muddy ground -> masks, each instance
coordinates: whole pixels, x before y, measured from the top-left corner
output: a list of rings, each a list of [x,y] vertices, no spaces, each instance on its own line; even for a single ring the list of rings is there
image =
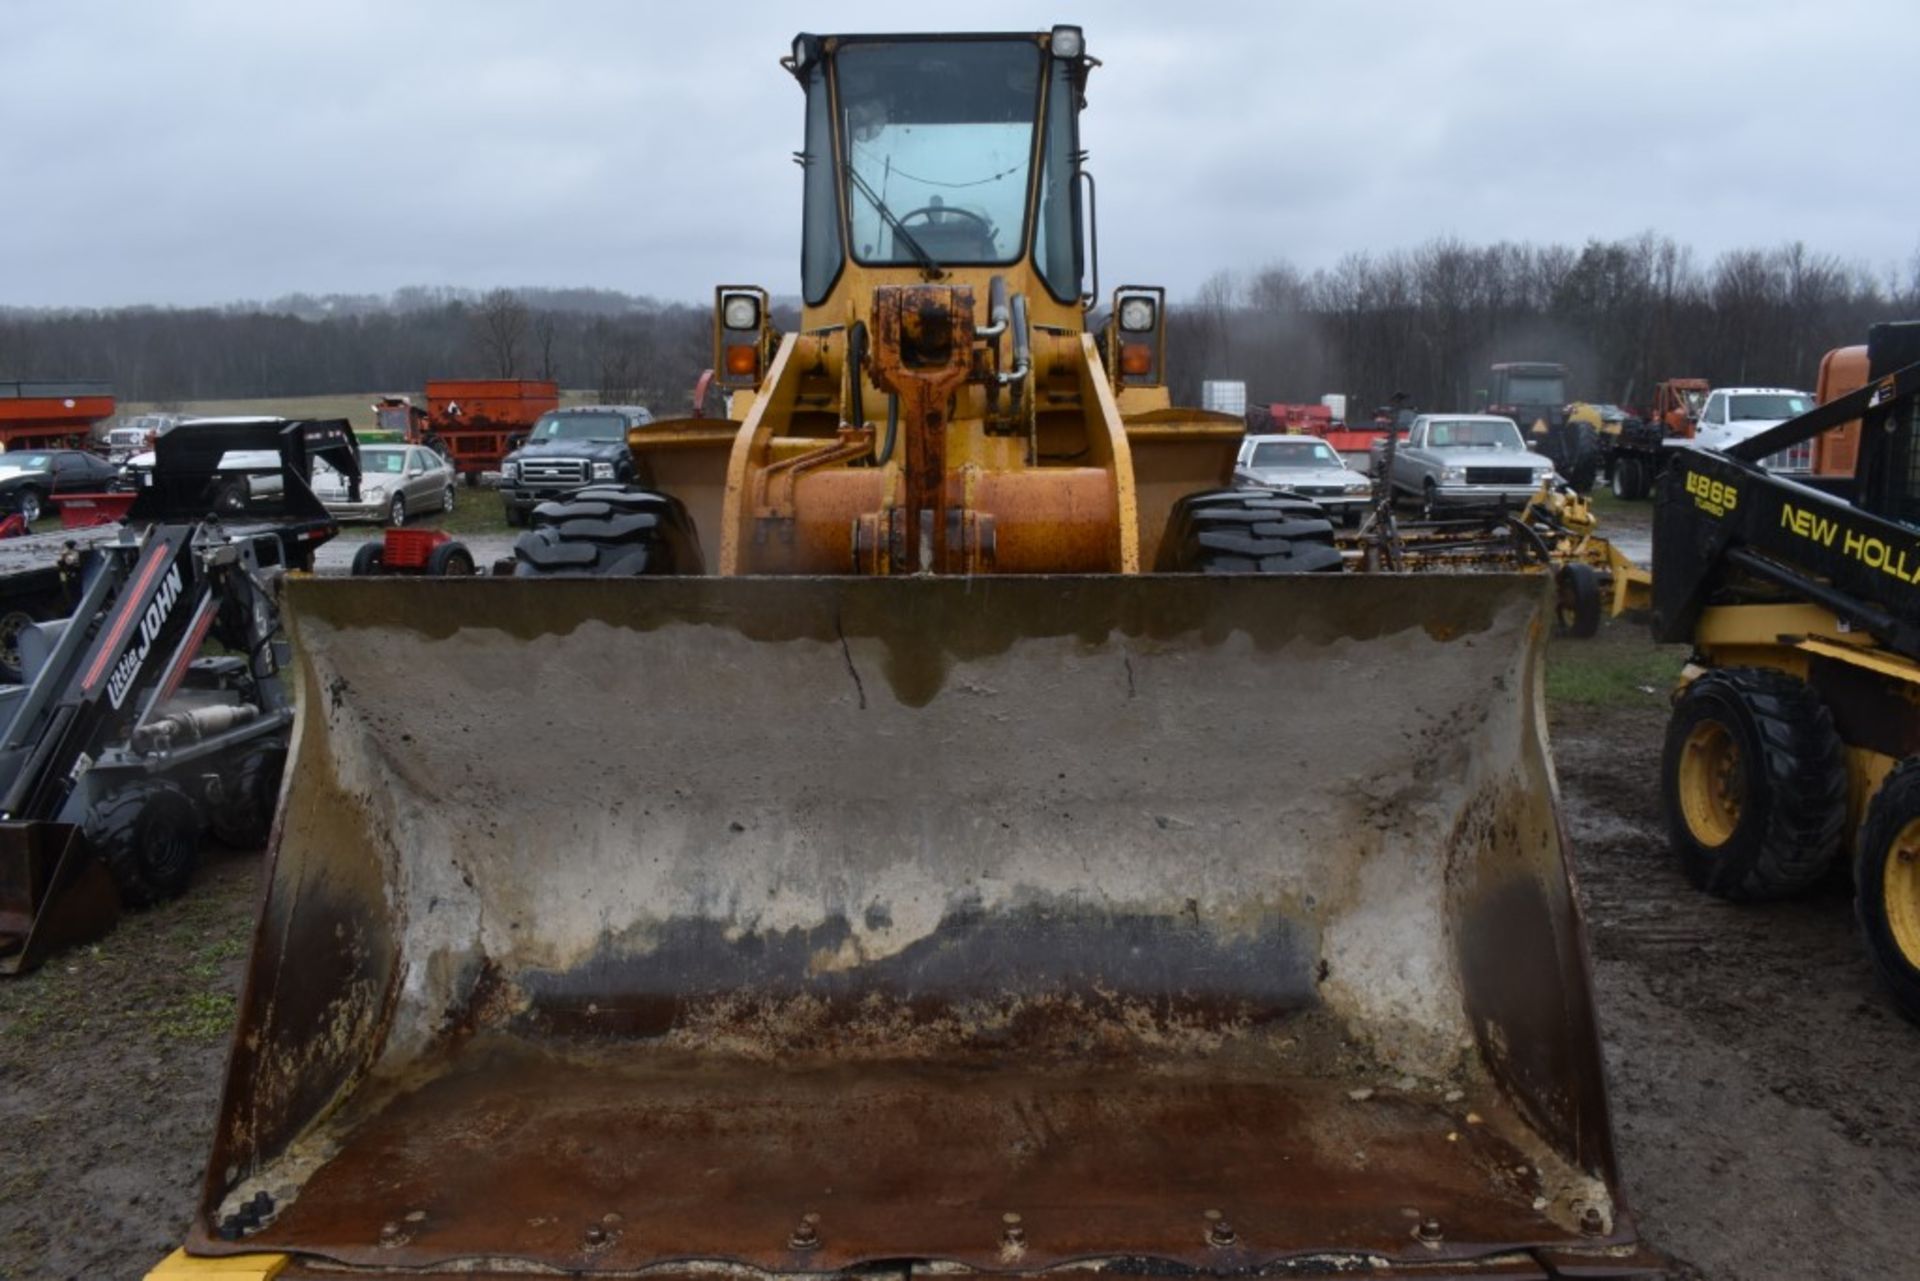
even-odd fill
[[[1902,1022],[1876,987],[1855,935],[1844,878],[1802,901],[1737,909],[1698,896],[1683,880],[1665,851],[1655,777],[1665,716],[1664,689],[1682,656],[1650,646],[1643,628],[1620,623],[1591,643],[1556,642],[1549,680],[1556,756],[1588,919],[1622,1166],[1644,1236],[1683,1262],[1681,1275],[1720,1279],[1914,1277],[1914,1206],[1920,1203],[1920,1030]],[[61,957],[37,975],[0,984],[0,1278],[137,1277],[177,1241],[196,1196],[257,889],[258,857],[225,855],[210,864],[189,896],[158,910],[130,916],[102,943]]]

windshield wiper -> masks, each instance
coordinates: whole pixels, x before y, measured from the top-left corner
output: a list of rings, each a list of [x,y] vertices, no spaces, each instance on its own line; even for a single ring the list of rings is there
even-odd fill
[[[897,237],[908,245],[925,270],[932,276],[937,277],[945,274],[941,266],[921,244],[905,228],[901,221],[850,163],[847,167],[848,176],[858,191],[866,197]]]

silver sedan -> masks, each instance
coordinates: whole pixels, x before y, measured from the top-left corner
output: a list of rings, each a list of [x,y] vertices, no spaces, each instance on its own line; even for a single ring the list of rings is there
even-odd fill
[[[360,450],[362,477],[360,502],[349,501],[345,478],[330,469],[315,468],[314,488],[329,512],[342,520],[375,520],[398,526],[413,516],[454,510],[457,476],[450,464],[436,450],[410,445],[364,445]]]
[[[1236,462],[1235,485],[1239,488],[1254,487],[1284,489],[1315,502],[1330,514],[1337,514],[1351,526],[1371,502],[1372,482],[1363,474],[1349,468],[1339,454],[1320,438],[1310,435],[1258,435],[1244,439]]]

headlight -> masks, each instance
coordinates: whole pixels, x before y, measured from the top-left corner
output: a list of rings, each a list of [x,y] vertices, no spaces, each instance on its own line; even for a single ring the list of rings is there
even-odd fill
[[[505,461],[502,466],[502,476],[505,481],[517,481],[519,477],[520,465],[517,461]]]
[[[737,294],[726,297],[722,313],[724,326],[731,330],[752,330],[759,328],[759,305],[757,299],[749,295]]]
[[[615,473],[614,463],[609,462],[594,462],[591,466],[591,478],[597,480],[609,480],[613,478]]]
[[[1465,479],[1465,469],[1457,466],[1447,466],[1442,469],[1441,476],[1443,483],[1463,483]]]
[[[1351,493],[1360,493],[1369,491],[1372,487],[1371,482],[1364,478],[1356,477],[1346,481],[1346,492]]]
[[[386,486],[382,484],[363,484],[361,492],[363,501],[375,501],[381,499],[386,494]]]
[[[1120,308],[1120,325],[1123,330],[1137,333],[1153,330],[1155,321],[1155,308],[1153,299],[1138,296],[1125,299]]]

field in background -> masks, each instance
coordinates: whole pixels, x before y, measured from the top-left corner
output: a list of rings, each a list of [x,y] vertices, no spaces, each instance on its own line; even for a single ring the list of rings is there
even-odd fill
[[[149,402],[120,402],[120,417],[156,412],[172,412],[200,416],[277,416],[291,418],[347,418],[356,430],[371,430],[374,426],[372,406],[379,396],[398,392],[361,392],[316,396],[182,402],[165,408]],[[562,390],[561,401],[564,406],[593,403],[597,393],[584,390]]]

